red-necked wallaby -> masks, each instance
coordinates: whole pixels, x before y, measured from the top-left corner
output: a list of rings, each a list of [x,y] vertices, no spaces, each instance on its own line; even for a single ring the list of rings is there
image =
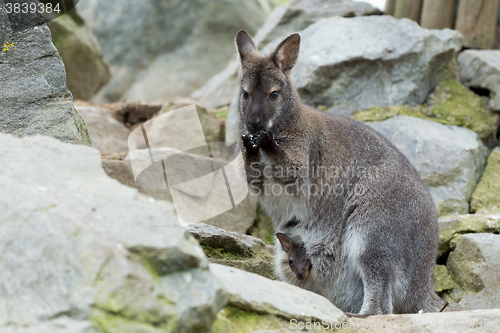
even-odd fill
[[[298,280],[305,280],[309,274],[311,270],[312,265],[311,261],[308,257],[306,252],[305,247],[297,242],[293,242],[288,236],[282,233],[277,233],[276,236],[279,241],[281,245],[282,250],[287,253],[288,260],[281,263],[284,266],[288,265],[290,267],[291,273],[293,273]]]
[[[323,295],[342,310],[362,316],[377,314],[431,312],[439,310],[443,302],[434,291],[433,268],[437,256],[438,240],[437,214],[432,198],[415,170],[404,156],[388,141],[375,131],[362,123],[344,117],[328,115],[302,103],[290,80],[290,73],[299,58],[300,35],[294,34],[284,39],[270,55],[263,55],[258,52],[250,36],[242,30],[236,34],[236,43],[241,62],[240,93],[238,101],[240,145],[244,158],[247,179],[251,191],[259,197],[261,205],[272,220],[275,231],[286,234],[292,239],[299,236],[312,263],[312,269],[307,279],[299,280],[284,273],[282,265],[288,254],[276,246],[276,272],[284,280]]]

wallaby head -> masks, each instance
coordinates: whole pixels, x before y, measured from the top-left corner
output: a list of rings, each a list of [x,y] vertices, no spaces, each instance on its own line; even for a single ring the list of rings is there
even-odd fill
[[[287,252],[288,258],[288,262],[292,271],[293,271],[298,280],[302,280],[306,279],[309,274],[312,267],[312,264],[306,253],[304,246],[299,245],[294,243],[289,237],[282,233],[277,233],[276,235],[281,244],[283,251]]]
[[[246,31],[240,30],[237,34],[235,40],[242,66],[242,70],[240,83],[241,87],[239,99],[239,106],[240,114],[243,124],[251,135],[256,135],[263,130],[270,131],[273,127],[273,122],[279,114],[288,111],[292,105],[298,105],[299,98],[288,77],[298,58],[301,37],[297,34],[293,34],[283,40],[269,56],[265,56],[259,53],[253,41]]]

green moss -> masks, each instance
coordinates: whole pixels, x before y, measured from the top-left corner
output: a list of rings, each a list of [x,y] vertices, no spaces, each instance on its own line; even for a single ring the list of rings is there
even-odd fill
[[[461,235],[469,233],[500,233],[500,217],[483,215],[462,215],[464,216],[453,217],[444,222],[440,222],[439,241],[439,247],[438,256],[442,256],[454,249]]]
[[[442,292],[446,290],[450,290],[453,289],[453,281],[445,265],[435,265],[434,267],[435,289],[436,292]]]
[[[444,124],[451,125],[455,125],[467,128],[477,133],[482,140],[487,141],[492,138],[498,126],[500,120],[500,116],[490,111],[485,108],[485,99],[477,95],[469,89],[462,85],[458,77],[456,61],[452,61],[445,70],[443,74],[443,79],[433,92],[429,97],[429,105],[415,106],[411,107],[407,105],[398,106],[376,107],[366,110],[358,111],[353,114],[351,118],[361,121],[382,121],[398,115],[407,115],[434,121]]]
[[[275,316],[268,314],[258,314],[254,312],[246,311],[232,306],[228,306],[220,311],[212,327],[212,333],[226,333],[253,332],[258,330],[271,329],[277,329],[289,327],[289,322]]]
[[[228,115],[229,111],[229,108],[223,108],[225,109],[218,110],[215,114],[218,119],[226,119]]]
[[[156,327],[150,324],[142,322],[131,320],[118,315],[107,312],[95,308],[91,310],[91,321],[99,332],[104,333],[134,333],[138,332],[145,333],[165,333],[174,332],[175,322],[167,326],[160,327]]]
[[[224,249],[210,246],[206,244],[200,243],[203,250],[211,263],[215,263],[233,267],[240,269],[272,279],[274,279],[273,266],[273,257],[271,252],[265,248],[254,252],[250,255],[231,253]]]
[[[486,167],[474,192],[471,199],[471,213],[500,212],[500,147],[498,147],[493,150],[488,159]]]

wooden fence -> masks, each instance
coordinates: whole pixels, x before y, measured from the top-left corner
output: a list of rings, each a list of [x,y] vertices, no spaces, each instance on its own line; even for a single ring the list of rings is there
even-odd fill
[[[450,28],[455,29],[462,33],[464,40],[464,47],[486,49],[492,48],[495,42],[495,33],[500,0],[386,0],[385,13],[393,16],[397,18],[408,18],[417,22],[423,27],[429,29],[437,29]]]

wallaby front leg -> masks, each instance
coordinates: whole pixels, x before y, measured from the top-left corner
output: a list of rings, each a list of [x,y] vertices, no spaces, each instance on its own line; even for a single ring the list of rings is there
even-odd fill
[[[392,314],[393,310],[391,284],[391,280],[388,268],[380,264],[380,259],[376,260],[371,256],[361,256],[361,273],[364,293],[363,304],[359,315],[363,317],[373,315]]]

